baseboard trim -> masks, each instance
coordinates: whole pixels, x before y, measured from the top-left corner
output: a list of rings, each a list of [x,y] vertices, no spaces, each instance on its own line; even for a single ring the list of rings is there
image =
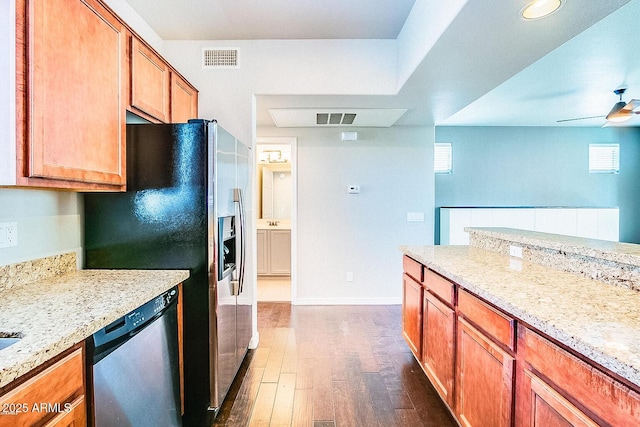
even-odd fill
[[[394,298],[355,298],[351,299],[347,298],[302,298],[298,297],[295,301],[294,305],[402,305],[402,297]]]

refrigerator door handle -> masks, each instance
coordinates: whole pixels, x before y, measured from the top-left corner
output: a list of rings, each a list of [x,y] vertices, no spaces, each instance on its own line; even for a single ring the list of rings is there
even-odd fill
[[[241,188],[234,188],[233,194],[234,202],[238,203],[239,216],[240,222],[240,246],[239,279],[238,294],[242,293],[243,289],[245,274],[245,248],[246,244],[245,225],[245,214],[244,209],[245,209],[243,196]]]

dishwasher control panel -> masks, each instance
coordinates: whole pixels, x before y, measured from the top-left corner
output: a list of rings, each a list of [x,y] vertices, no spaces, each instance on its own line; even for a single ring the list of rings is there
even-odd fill
[[[177,299],[178,292],[176,287],[174,287],[115,321],[95,333],[92,337],[94,346],[97,348],[116,340],[122,339],[126,336],[136,333],[138,329],[143,327],[157,317]]]

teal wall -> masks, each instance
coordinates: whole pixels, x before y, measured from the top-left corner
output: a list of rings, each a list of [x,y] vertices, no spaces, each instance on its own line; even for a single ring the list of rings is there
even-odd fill
[[[574,207],[620,207],[620,241],[640,243],[640,150],[640,128],[522,127],[436,127],[436,142],[452,142],[453,152],[453,173],[449,175],[437,174],[435,180],[435,209],[444,206],[551,206]],[[621,161],[619,174],[588,174],[588,147],[589,143],[620,143]],[[439,236],[439,225],[436,220],[435,236]]]

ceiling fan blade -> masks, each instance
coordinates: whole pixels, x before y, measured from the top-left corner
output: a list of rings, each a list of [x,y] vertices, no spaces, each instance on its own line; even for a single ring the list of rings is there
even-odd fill
[[[622,110],[630,112],[638,113],[637,112],[633,110],[638,109],[636,108],[640,107],[640,100],[636,99],[632,99],[624,106]]]
[[[598,115],[600,116],[589,116],[576,118],[564,119],[555,121],[558,123],[565,122],[582,120],[598,118],[603,118],[606,116],[602,115]]]

